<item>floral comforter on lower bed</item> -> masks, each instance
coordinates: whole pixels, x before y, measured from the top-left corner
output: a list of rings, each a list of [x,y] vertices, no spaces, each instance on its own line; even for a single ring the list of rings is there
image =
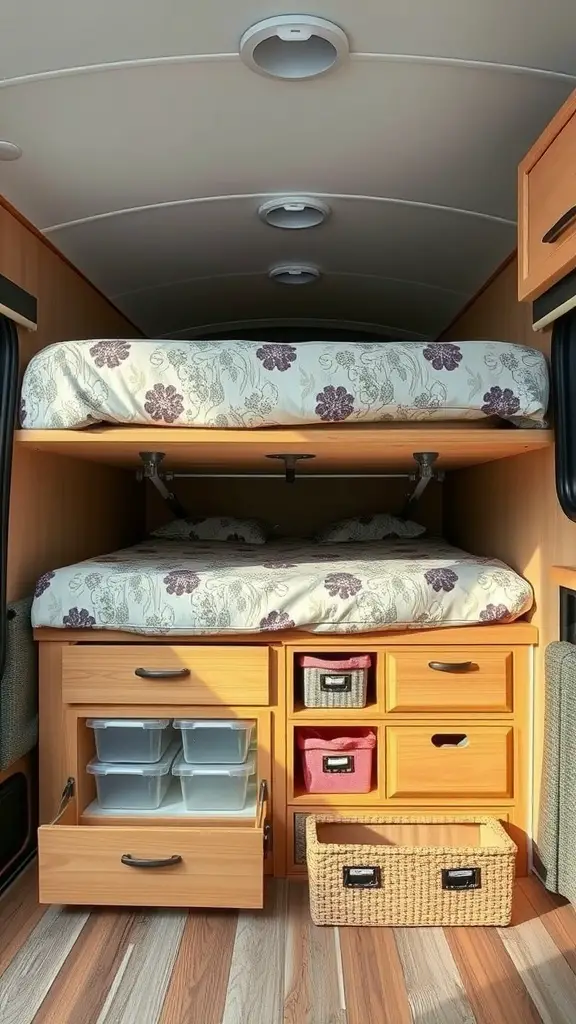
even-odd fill
[[[189,427],[254,428],[279,425],[424,420],[467,420],[495,416],[521,426],[542,426],[548,403],[549,383],[546,360],[541,352],[519,345],[488,341],[449,343],[403,342],[311,342],[291,344],[242,341],[105,340],[68,341],[43,348],[31,361],[24,375],[20,411],[22,428],[82,428],[99,422]]]
[[[33,626],[43,627],[122,630],[136,633],[177,635],[260,632],[295,628],[314,633],[348,633],[387,629],[439,627],[513,621],[531,608],[533,597],[529,583],[497,559],[474,557],[440,540],[420,539],[326,546],[289,541],[253,546],[238,544],[156,540],[44,574],[37,583],[32,610]]]

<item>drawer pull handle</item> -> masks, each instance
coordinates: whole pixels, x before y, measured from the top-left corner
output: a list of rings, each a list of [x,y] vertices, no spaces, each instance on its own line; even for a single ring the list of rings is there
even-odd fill
[[[174,855],[170,857],[161,859],[146,859],[136,858],[129,854],[124,854],[121,858],[121,863],[127,866],[138,868],[151,868],[166,867],[178,864],[182,862],[182,857],[179,855]]]
[[[431,737],[431,741],[434,746],[438,748],[447,747],[467,747],[469,742],[467,734],[435,734]]]
[[[469,671],[472,667],[472,661],[458,662],[445,662],[431,661],[429,664],[429,668],[436,671],[456,673]]]
[[[573,206],[563,214],[547,232],[542,236],[542,243],[554,243],[570,225],[576,218],[576,206]]]
[[[190,676],[190,669],[185,667],[180,668],[168,669],[158,669],[136,668],[135,671],[135,675],[141,678],[152,679],[175,678],[182,678]]]

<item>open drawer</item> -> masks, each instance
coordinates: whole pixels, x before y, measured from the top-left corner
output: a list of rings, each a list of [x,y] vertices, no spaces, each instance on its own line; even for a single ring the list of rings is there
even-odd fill
[[[263,904],[263,877],[269,865],[267,854],[271,846],[270,801],[269,784],[271,765],[271,712],[251,707],[246,717],[255,723],[254,746],[255,772],[243,811],[191,811],[168,797],[154,810],[106,810],[97,804],[94,777],[85,770],[95,753],[94,734],[85,716],[102,717],[105,707],[83,709],[70,709],[66,716],[66,761],[70,776],[63,793],[60,811],[54,822],[38,828],[39,896],[41,903],[102,905],[261,908]],[[235,719],[245,714],[217,709],[186,708],[191,717]],[[139,709],[141,717],[152,717],[156,709]],[[114,714],[124,718],[131,709],[114,709]]]
[[[269,843],[269,825],[267,815],[267,784],[262,780],[255,821],[241,826],[218,825],[166,827],[132,825],[111,827],[77,825],[77,800],[73,796],[56,823],[38,829],[39,897],[41,903],[131,906],[156,906],[262,908],[264,861]]]

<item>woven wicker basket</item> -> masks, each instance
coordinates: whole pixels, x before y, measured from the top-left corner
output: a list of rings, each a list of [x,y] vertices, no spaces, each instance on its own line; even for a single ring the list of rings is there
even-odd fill
[[[366,706],[368,672],[371,662],[370,655],[343,657],[332,656],[326,657],[305,655],[300,657],[299,663],[302,670],[304,687],[304,703],[306,707],[347,708],[360,708]]]
[[[312,919],[316,925],[384,926],[504,926],[510,924],[516,847],[498,821],[485,816],[421,817],[367,816],[341,818],[327,815],[309,815],[306,825],[306,842]]]

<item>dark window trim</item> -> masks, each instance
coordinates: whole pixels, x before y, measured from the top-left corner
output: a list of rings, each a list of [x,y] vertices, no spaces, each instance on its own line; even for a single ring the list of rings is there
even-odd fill
[[[556,437],[555,464],[557,497],[564,514],[571,520],[576,521],[576,417],[575,413],[576,399],[576,310],[560,318],[554,325],[552,339],[551,363],[552,405]]]
[[[11,482],[13,442],[18,396],[19,351],[16,325],[6,317],[0,315],[0,685],[4,671],[6,655],[6,617],[8,536]]]
[[[576,644],[576,591],[560,586],[560,623],[559,636],[560,640],[574,644]]]

